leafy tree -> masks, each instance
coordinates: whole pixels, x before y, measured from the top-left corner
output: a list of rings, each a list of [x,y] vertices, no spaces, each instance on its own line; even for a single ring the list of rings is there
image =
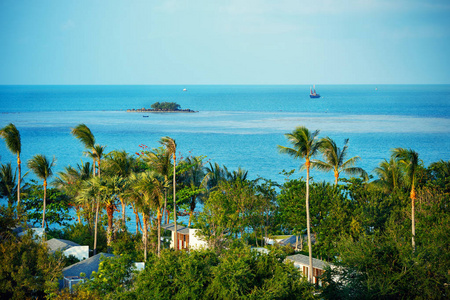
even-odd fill
[[[123,254],[125,255],[116,256],[107,258],[103,256],[100,259],[99,267],[97,272],[93,272],[91,279],[82,284],[79,289],[83,290],[87,290],[95,293],[103,299],[117,299],[117,295],[123,293],[132,287],[134,265],[130,255]]]
[[[151,105],[151,108],[154,110],[171,111],[175,111],[180,110],[181,106],[178,104],[174,102],[165,102],[159,103],[161,102],[156,102]]]
[[[6,146],[11,152],[17,156],[17,166],[18,170],[17,185],[17,206],[18,214],[20,214],[20,192],[22,176],[21,173],[21,162],[20,158],[21,150],[21,140],[20,133],[14,124],[11,123],[0,129],[0,137],[5,140]]]
[[[46,202],[47,184],[47,179],[53,175],[53,171],[52,169],[55,164],[56,159],[54,157],[51,162],[47,157],[41,154],[37,154],[28,161],[27,165],[30,170],[39,178],[43,180],[44,193],[43,198],[43,205],[42,224],[42,228],[46,227],[45,226]]]
[[[1,241],[0,246],[0,299],[45,299],[56,293],[58,289],[58,279],[62,274],[63,258],[57,254],[53,255],[49,254],[47,248],[44,243],[35,241],[30,230],[29,233],[20,238],[12,238]]]

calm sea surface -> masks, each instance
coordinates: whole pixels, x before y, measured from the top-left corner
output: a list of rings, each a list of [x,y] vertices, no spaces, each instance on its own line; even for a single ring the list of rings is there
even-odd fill
[[[330,136],[341,147],[345,138],[349,138],[349,157],[361,156],[359,165],[370,173],[385,158],[389,158],[391,149],[397,147],[411,148],[418,152],[425,165],[435,161],[450,159],[450,85],[334,85],[316,86],[317,91],[323,96],[319,99],[309,99],[309,86],[271,86],[221,85],[175,86],[166,85],[162,86],[0,86],[0,127],[13,122],[22,134],[22,161],[25,162],[34,155],[40,153],[57,158],[56,173],[69,164],[74,165],[88,159],[82,155],[83,147],[70,133],[72,127],[84,122],[92,131],[98,144],[107,145],[106,152],[118,149],[134,153],[140,150],[139,145],[144,144],[151,148],[159,146],[160,137],[169,136],[175,139],[181,155],[207,155],[206,159],[227,166],[230,171],[241,167],[248,170],[251,178],[262,177],[283,183],[282,170],[298,169],[299,161],[278,153],[277,145],[288,145],[283,133],[291,132],[296,126],[303,125],[312,130],[319,129],[321,137]],[[128,113],[126,109],[148,107],[156,101],[177,102],[181,107],[199,111],[198,113],[179,113],[157,114]],[[11,161],[15,164],[15,160],[1,140],[0,145],[1,164]],[[333,175],[313,170],[312,175],[315,181],[323,180],[332,181]],[[302,172],[294,177],[304,176]]]

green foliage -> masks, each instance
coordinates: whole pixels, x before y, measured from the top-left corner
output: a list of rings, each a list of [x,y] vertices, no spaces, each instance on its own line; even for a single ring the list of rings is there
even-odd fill
[[[160,258],[152,255],[147,263],[145,270],[136,277],[133,289],[119,297],[133,299],[313,299],[313,288],[305,281],[300,273],[292,265],[283,262],[285,257],[280,251],[275,251],[268,255],[259,253],[241,246],[223,251],[220,255],[210,250],[183,252],[163,251]]]
[[[17,194],[16,172],[13,172],[12,166],[10,162],[6,164],[1,164],[0,167],[0,199],[4,197],[8,198],[8,205],[13,205],[15,200],[16,200]]]
[[[47,188],[46,223],[48,225],[56,224],[60,226],[67,226],[72,219],[69,212],[69,198],[62,192],[54,188]],[[26,198],[22,199],[22,208],[27,212],[28,220],[34,225],[38,224],[42,221],[43,198],[44,192],[43,187],[33,180],[31,180],[31,183],[26,191]]]
[[[61,256],[49,254],[44,243],[35,241],[30,231],[29,233],[19,238],[15,238],[2,240],[0,246],[0,299],[43,299],[47,296],[53,295],[58,289],[58,279],[61,275],[63,260]]]
[[[137,261],[143,261],[144,259],[142,250],[143,244],[141,235],[133,235],[126,231],[121,231],[123,232],[118,233],[112,244],[112,250],[113,254],[118,255],[125,255],[125,254],[130,256],[132,260]]]
[[[151,105],[151,108],[155,110],[168,111],[175,111],[180,110],[181,106],[178,104],[174,102],[156,102]]]
[[[81,285],[80,290],[86,290],[94,292],[102,296],[103,299],[116,299],[118,294],[123,293],[131,288],[133,280],[133,271],[134,265],[130,255],[126,255],[122,255],[108,258],[101,256],[98,272],[93,272],[91,279],[82,284]]]

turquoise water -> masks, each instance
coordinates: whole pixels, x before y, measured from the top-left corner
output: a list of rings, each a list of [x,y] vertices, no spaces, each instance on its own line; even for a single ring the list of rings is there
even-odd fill
[[[84,123],[91,128],[99,144],[107,145],[106,150],[122,149],[134,153],[140,150],[139,145],[144,144],[150,147],[157,147],[159,138],[169,136],[176,140],[181,155],[206,155],[207,159],[233,169],[240,167],[248,170],[251,178],[259,176],[282,182],[284,178],[279,172],[298,168],[299,162],[277,152],[277,145],[287,145],[284,135],[300,125],[321,130],[321,136],[329,136],[341,145],[346,137],[350,139],[349,156],[361,156],[360,166],[371,172],[383,158],[388,158],[393,147],[411,148],[418,151],[425,164],[442,159],[450,160],[450,85],[341,85],[315,86],[323,97],[319,99],[309,99],[309,86],[166,86],[0,86],[0,127],[13,122],[22,133],[22,160],[26,161],[35,154],[40,153],[58,158],[56,171],[60,171],[68,164],[74,165],[87,158],[82,155],[83,146],[71,136],[70,129],[80,123]],[[148,119],[137,113],[126,113],[125,109],[148,107],[156,101],[178,102],[182,107],[200,111],[193,114],[149,114]],[[15,160],[1,142],[0,153],[2,163]],[[312,172],[315,180],[332,180],[332,174]]]
[[[384,86],[359,85],[355,86],[330,86],[315,86],[323,97],[319,99],[309,99],[309,86],[63,86],[0,86],[0,127],[13,122],[20,131],[22,139],[22,161],[25,162],[34,155],[40,153],[58,158],[55,173],[70,164],[75,165],[88,159],[81,154],[84,150],[80,142],[70,134],[71,128],[83,122],[94,132],[97,143],[107,145],[106,152],[118,149],[134,153],[140,150],[139,145],[144,144],[151,148],[160,146],[158,140],[165,135],[176,139],[180,156],[197,155],[206,155],[206,160],[226,165],[230,171],[241,167],[249,171],[250,178],[262,177],[282,183],[285,178],[280,171],[297,169],[301,162],[278,153],[277,145],[288,145],[283,133],[291,132],[296,126],[303,125],[312,130],[321,129],[320,137],[331,136],[341,147],[345,138],[349,138],[349,157],[359,155],[361,159],[359,165],[370,173],[385,158],[389,158],[391,149],[397,147],[412,148],[418,152],[425,165],[441,159],[450,160],[450,85]],[[156,101],[178,102],[182,108],[189,108],[200,112],[192,113],[147,114],[148,118],[139,113],[126,113],[125,109],[148,107]],[[1,163],[12,161],[15,165],[15,159],[6,148],[4,142],[0,142]],[[313,170],[311,174],[315,181],[324,180],[333,181],[333,175]],[[131,230],[135,228],[132,220],[128,225]],[[293,177],[304,176],[303,172],[297,173]],[[34,176],[30,174],[26,177],[30,180]]]

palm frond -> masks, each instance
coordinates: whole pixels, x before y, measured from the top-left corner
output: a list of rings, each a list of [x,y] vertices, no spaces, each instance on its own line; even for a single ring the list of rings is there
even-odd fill
[[[21,140],[20,133],[13,123],[11,123],[0,129],[0,137],[4,139],[7,147],[12,153],[16,155],[20,155],[21,151]]]
[[[77,139],[81,141],[85,148],[90,149],[94,148],[95,142],[95,138],[90,129],[84,124],[79,124],[71,130],[72,135],[74,135]]]
[[[52,169],[55,164],[56,160],[55,156],[51,161],[45,156],[41,154],[38,154],[34,156],[29,160],[28,159],[27,167],[39,178],[43,180],[47,180],[47,178],[53,175],[53,173]]]

